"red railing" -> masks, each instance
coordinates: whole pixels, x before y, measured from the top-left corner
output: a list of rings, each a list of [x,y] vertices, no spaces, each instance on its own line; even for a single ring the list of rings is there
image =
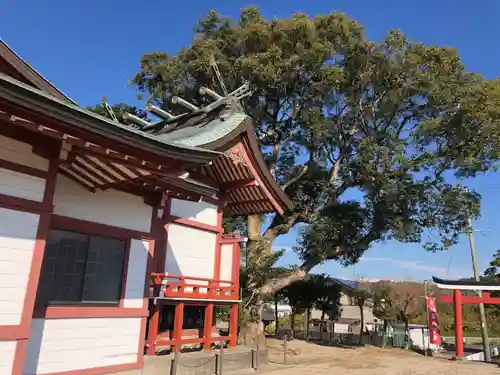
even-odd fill
[[[227,300],[238,300],[238,288],[233,281],[225,280],[219,280],[196,277],[173,275],[166,273],[151,273],[151,283],[154,289],[154,297],[162,297],[204,299]]]
[[[221,341],[229,341],[231,337],[227,336],[221,336],[218,331],[216,327],[213,327],[211,331],[210,337],[199,337],[203,334],[202,330],[196,329],[182,329],[182,337],[180,341],[182,345],[187,344],[204,344],[217,343]],[[177,342],[173,336],[173,332],[169,330],[159,333],[156,340],[156,347],[174,346]]]

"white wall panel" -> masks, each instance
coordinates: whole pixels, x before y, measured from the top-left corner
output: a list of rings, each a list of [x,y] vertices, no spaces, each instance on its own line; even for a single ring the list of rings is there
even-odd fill
[[[33,154],[31,145],[0,135],[0,159],[2,159],[45,171],[48,171],[49,165],[49,161],[35,154]]]
[[[216,237],[215,233],[176,224],[169,224],[168,231],[167,252],[165,269],[169,274],[176,275],[213,279],[214,275]],[[196,284],[205,284],[198,281],[187,281],[187,283]]]
[[[190,219],[202,223],[214,226],[218,225],[217,224],[217,206],[209,203],[203,202],[195,202],[177,199],[172,199],[171,204],[171,215],[183,218]]]
[[[17,341],[13,340],[8,341],[0,341],[0,374],[11,375],[12,371]]]
[[[29,340],[24,369],[25,374],[40,374],[89,369],[100,367],[132,363],[136,363],[139,347],[141,318],[80,318],[76,319],[33,319],[31,326],[31,335]]]
[[[127,269],[127,276],[124,303],[124,307],[129,308],[141,308],[143,305],[143,301],[145,288],[145,284],[147,277],[146,272],[149,253],[148,252],[149,241],[143,240],[131,240],[130,252]]]
[[[220,280],[227,280],[232,281],[233,274],[232,276],[233,256],[233,244],[221,244],[221,253],[220,276]],[[226,286],[229,284],[223,283],[222,286]]]
[[[0,194],[31,200],[39,202],[43,201],[45,185],[46,180],[42,178],[37,177],[14,171],[2,168],[0,168]]]
[[[152,207],[145,204],[143,198],[119,191],[113,190],[99,191],[92,193],[64,176],[58,174],[54,198],[55,207],[54,211],[56,214],[73,218],[117,227],[150,233],[152,212]]]
[[[0,208],[0,325],[16,325],[20,324],[25,295],[27,287],[38,227],[39,215],[30,213],[2,208]]]

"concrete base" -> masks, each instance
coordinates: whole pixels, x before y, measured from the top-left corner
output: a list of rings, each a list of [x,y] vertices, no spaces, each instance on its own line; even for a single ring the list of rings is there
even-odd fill
[[[482,351],[476,353],[465,356],[464,360],[465,359],[471,361],[483,361],[484,363],[485,359],[484,352]],[[491,356],[494,357],[498,356],[500,352],[500,347],[492,347],[491,350]]]
[[[219,373],[220,363],[220,354],[219,350],[215,350],[210,353],[201,352],[183,353],[179,355],[179,362],[176,375],[213,375]],[[256,367],[255,359],[255,355],[252,355],[252,349],[247,347],[239,347],[232,349],[225,349],[222,362],[223,366],[223,374],[234,373],[239,373]],[[116,373],[114,375],[170,375],[173,362],[174,354],[161,356],[151,357],[145,357],[144,362],[144,368],[139,370],[135,370]],[[267,352],[260,352],[258,367],[263,367],[268,363]]]

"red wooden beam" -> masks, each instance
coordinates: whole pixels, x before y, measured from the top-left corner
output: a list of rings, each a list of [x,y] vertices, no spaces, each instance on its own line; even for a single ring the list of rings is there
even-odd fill
[[[203,333],[204,340],[203,349],[206,351],[210,352],[211,350],[211,344],[212,329],[213,321],[214,305],[210,302],[205,308],[204,335]]]
[[[456,354],[458,358],[463,357],[464,353],[463,333],[463,329],[462,310],[463,297],[460,290],[455,289],[453,299],[455,306],[455,338]]]
[[[497,298],[491,297],[489,293],[485,292],[483,292],[483,296],[462,296],[461,300],[462,304],[477,304],[481,303],[486,304],[500,304],[500,298]],[[440,296],[438,301],[445,303],[452,303],[455,301],[454,300],[453,296]]]

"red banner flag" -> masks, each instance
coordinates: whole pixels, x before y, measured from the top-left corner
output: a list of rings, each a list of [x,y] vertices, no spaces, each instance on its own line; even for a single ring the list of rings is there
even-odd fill
[[[427,297],[426,300],[428,312],[428,327],[429,333],[430,343],[440,345],[442,341],[441,335],[439,327],[438,317],[436,303],[436,299],[432,297]]]

